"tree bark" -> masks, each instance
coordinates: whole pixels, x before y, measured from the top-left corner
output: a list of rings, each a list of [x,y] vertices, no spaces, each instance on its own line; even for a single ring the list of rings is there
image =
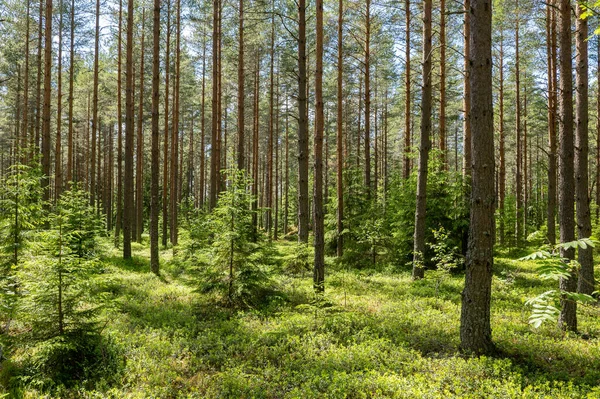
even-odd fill
[[[42,160],[43,176],[42,180],[43,194],[44,201],[50,200],[50,190],[49,181],[51,160],[50,159],[51,137],[50,135],[51,109],[52,57],[52,23],[53,5],[52,0],[46,0],[45,13],[44,70],[44,97],[42,121],[43,122],[42,131]]]
[[[174,247],[178,244],[178,225],[179,175],[180,172],[178,163],[179,157],[179,134],[180,96],[180,70],[181,48],[181,0],[177,0],[176,31],[175,79],[173,97],[173,119],[171,139],[171,176],[170,199],[170,240]]]
[[[151,190],[150,223],[150,237],[151,271],[157,275],[159,272],[159,174],[160,164],[159,143],[160,139],[159,134],[159,84],[160,44],[160,0],[154,0],[153,9],[153,57],[152,80],[152,132],[151,155]]]
[[[556,203],[557,189],[556,184],[557,180],[556,161],[557,146],[556,141],[556,109],[557,105],[556,90],[556,13],[553,9],[552,2],[547,5],[546,19],[547,17],[547,45],[548,77],[548,138],[549,142],[548,165],[548,193],[547,216],[547,221],[548,241],[553,247],[556,243]]]
[[[499,234],[500,244],[504,246],[505,240],[505,206],[506,184],[506,170],[505,147],[505,134],[504,111],[504,40],[503,31],[501,31],[500,42],[499,65],[499,149],[499,172],[498,183],[499,211],[500,215],[499,220]]]
[[[560,95],[559,142],[559,172],[558,176],[560,243],[572,242],[575,238],[574,201],[575,184],[574,179],[573,101],[572,96],[573,89],[572,74],[571,23],[571,0],[559,0],[559,29],[560,53],[559,65],[560,75],[560,84],[559,91]],[[562,299],[559,320],[559,326],[566,330],[577,331],[577,324],[576,303],[566,299]],[[562,291],[572,292],[576,291],[577,281],[574,276],[570,278],[562,278],[559,284]],[[561,257],[570,260],[574,259],[575,252],[573,248],[563,249],[561,251]]]
[[[577,4],[576,21],[576,46],[577,50],[576,59],[576,110],[575,171],[577,223],[579,239],[590,237],[592,233],[589,190],[588,164],[589,150],[589,139],[588,128],[589,124],[588,85],[588,24],[587,19],[580,18],[584,11],[581,4]],[[581,267],[578,282],[578,293],[592,294],[594,290],[594,279],[593,248],[578,248],[578,260]]]
[[[370,199],[372,190],[371,175],[371,160],[370,137],[370,115],[371,101],[370,78],[370,43],[371,15],[370,10],[371,0],[366,0],[366,11],[365,24],[366,28],[365,43],[365,56],[364,60],[365,74],[365,133],[364,137],[365,165],[365,183],[367,198]]]
[[[440,0],[440,90],[439,127],[440,131],[439,140],[439,146],[441,157],[442,169],[447,170],[446,138],[446,0]]]
[[[307,94],[306,47],[306,0],[298,0],[298,22],[299,26],[298,39],[298,147],[298,241],[308,243],[309,214],[308,197],[308,131],[307,108]]]
[[[406,180],[410,175],[410,165],[411,143],[411,81],[410,52],[411,48],[410,43],[410,25],[411,21],[410,6],[410,0],[405,0],[406,27],[405,25],[406,32],[405,57],[405,107],[404,130],[404,163],[403,176]]]
[[[343,0],[338,0],[338,42],[337,65],[337,118],[336,122],[337,128],[337,198],[338,205],[337,212],[337,256],[340,257],[343,255],[343,221],[344,219],[343,176],[343,110],[342,106],[343,88],[343,23]]]
[[[492,5],[490,0],[471,0],[471,5],[469,10],[471,25],[469,40],[471,50],[469,56],[470,69],[469,78],[471,101],[470,113],[473,137],[472,143],[472,182],[471,189],[469,245],[466,262],[465,286],[462,295],[461,323],[460,328],[461,350],[479,355],[493,352],[490,321],[491,287],[493,267],[495,192],[494,182],[495,164],[492,95],[492,60],[491,49]]]
[[[127,22],[126,68],[126,113],[125,146],[124,194],[123,223],[123,258],[128,259],[132,258],[131,247],[132,231],[134,215],[134,192],[133,163],[134,131],[134,108],[133,87],[134,83],[133,76],[133,24],[134,0],[128,0]]]
[[[464,35],[465,39],[464,44],[464,58],[465,62],[464,79],[464,92],[463,109],[464,114],[463,133],[463,147],[464,151],[463,160],[463,176],[466,178],[470,177],[472,169],[471,162],[472,157],[471,138],[471,125],[470,116],[471,104],[470,85],[469,81],[470,67],[469,63],[470,55],[470,49],[471,13],[471,0],[464,0],[465,15],[464,26]]]
[[[92,167],[90,179],[90,200],[92,206],[96,207],[96,194],[97,190],[96,183],[96,142],[98,127],[98,95],[99,55],[99,35],[100,27],[99,23],[100,15],[100,0],[96,0],[95,40],[94,63],[94,75],[92,107],[92,120],[91,143],[91,163]]]
[[[68,138],[67,161],[67,183],[70,184],[73,180],[74,174],[73,170],[74,166],[74,149],[73,134],[74,130],[73,125],[74,112],[73,114],[74,94],[74,55],[75,33],[75,0],[71,0],[70,17],[70,41],[69,64],[69,82],[68,115]]]
[[[55,166],[54,170],[55,186],[54,190],[55,200],[57,201],[61,193],[63,180],[62,159],[62,41],[63,19],[63,13],[62,0],[59,0],[59,17],[58,40],[57,81],[57,112],[56,129],[55,152]]]
[[[238,113],[238,124],[237,128],[238,132],[237,159],[237,170],[245,170],[245,121],[244,117],[245,113],[245,89],[244,60],[244,0],[239,0],[239,39],[238,62]]]
[[[323,0],[316,0],[316,59],[315,82],[315,97],[316,107],[315,111],[316,125],[314,144],[314,240],[315,249],[314,262],[313,282],[314,288],[317,293],[322,293],[324,289],[324,223],[323,200],[323,145],[324,123],[323,82]],[[367,5],[370,1],[371,0],[367,0]]]
[[[162,234],[161,239],[163,248],[167,246],[168,238],[168,227],[169,217],[168,213],[169,203],[168,199],[169,189],[169,94],[170,72],[170,53],[171,15],[171,0],[167,0],[167,15],[166,38],[165,73],[165,89],[164,112],[164,132],[163,167],[162,207],[162,213],[163,217],[162,222]]]
[[[515,112],[515,118],[516,124],[515,128],[516,136],[516,209],[515,242],[516,246],[520,246],[523,241],[523,220],[524,216],[523,205],[523,155],[521,111],[521,100],[520,71],[520,17],[518,14],[516,18],[515,43],[515,93],[516,97]],[[516,5],[519,14],[519,0]]]
[[[138,120],[137,129],[136,163],[136,208],[136,240],[138,243],[142,243],[143,220],[143,207],[144,203],[143,198],[143,177],[144,155],[143,148],[144,142],[143,138],[144,88],[144,62],[145,22],[145,10],[142,10],[142,31],[140,45],[141,50],[140,61],[139,92]]]
[[[213,51],[212,58],[213,64],[212,77],[212,124],[211,147],[210,191],[209,208],[211,209],[216,208],[218,192],[220,188],[220,160],[219,147],[220,131],[219,126],[220,116],[218,115],[220,99],[219,98],[219,48],[220,38],[219,34],[220,0],[213,0]]]
[[[431,124],[432,82],[431,72],[432,66],[431,58],[432,42],[432,27],[431,23],[432,11],[432,0],[424,0],[423,27],[423,56],[422,73],[423,81],[421,101],[421,130],[416,201],[415,222],[412,279],[416,280],[424,277],[424,264],[426,217],[427,181],[428,171],[428,163],[429,151],[431,147],[430,134],[431,136]]]
[[[117,206],[116,213],[115,236],[115,243],[119,242],[121,227],[122,229],[123,217],[123,158],[123,136],[122,103],[122,21],[123,13],[122,0],[119,0],[119,12],[117,62],[117,130]]]

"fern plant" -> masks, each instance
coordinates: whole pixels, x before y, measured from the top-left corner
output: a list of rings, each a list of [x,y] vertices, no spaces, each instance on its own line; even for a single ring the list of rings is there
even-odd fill
[[[538,274],[542,280],[549,280],[558,281],[561,279],[575,278],[578,274],[580,267],[579,263],[574,260],[564,259],[560,257],[560,249],[572,249],[594,247],[594,242],[588,238],[584,238],[576,241],[558,244],[550,251],[546,250],[540,250],[518,260],[522,261],[549,260],[538,268]],[[526,301],[525,305],[532,308],[532,312],[529,318],[529,322],[534,328],[538,328],[545,322],[557,322],[561,309],[561,298],[583,304],[591,304],[596,302],[596,299],[590,295],[574,292],[565,291],[560,290],[550,290]]]

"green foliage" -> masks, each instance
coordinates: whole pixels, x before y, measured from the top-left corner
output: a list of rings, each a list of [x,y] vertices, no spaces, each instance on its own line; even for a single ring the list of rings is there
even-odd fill
[[[102,231],[102,220],[90,205],[86,193],[75,188],[62,194],[55,211],[49,215],[49,229],[41,232],[39,249],[36,257],[29,258],[23,263],[17,275],[23,296],[19,304],[19,319],[29,327],[29,337],[37,341],[43,341],[59,336],[69,336],[96,331],[99,307],[95,304],[98,300],[94,295],[98,284],[96,277],[100,270],[100,265],[94,252],[96,236]]]
[[[229,305],[254,306],[261,302],[270,293],[270,282],[265,264],[264,253],[265,243],[254,241],[255,235],[252,222],[253,212],[251,208],[253,198],[250,192],[251,182],[243,171],[229,170],[227,174],[227,190],[220,195],[217,206],[206,218],[205,222],[199,222],[207,228],[210,245],[207,263],[201,265],[199,283],[201,292],[217,292]],[[192,236],[193,245],[197,247],[198,230]]]
[[[538,267],[537,271],[539,276],[543,280],[547,280],[558,281],[562,279],[576,278],[580,267],[579,263],[575,260],[561,259],[559,251],[562,249],[572,249],[594,247],[594,242],[588,238],[584,238],[575,241],[557,244],[551,253],[546,250],[538,251],[519,259],[521,261],[529,261],[544,260],[547,262]],[[532,307],[532,313],[529,318],[529,322],[534,328],[538,328],[545,322],[556,322],[560,313],[561,299],[565,299],[582,304],[591,304],[596,302],[596,299],[590,295],[560,290],[550,290],[526,301],[524,305]]]
[[[18,263],[19,257],[33,233],[43,219],[41,177],[41,173],[38,167],[33,167],[21,164],[16,164],[10,168],[8,172],[0,182],[0,240],[2,247],[0,254],[0,267]]]
[[[431,243],[437,242],[433,232],[442,227],[447,234],[446,240],[448,248],[462,248],[462,243],[468,228],[468,212],[461,174],[443,170],[434,151],[429,167],[427,195],[426,242]],[[407,181],[399,175],[393,177],[390,183],[389,199],[386,210],[385,226],[390,235],[390,260],[398,265],[405,265],[412,260],[415,209],[416,205],[416,171]],[[430,247],[424,252],[425,266],[430,268],[436,265],[434,248]]]
[[[7,323],[5,328],[0,327],[0,333],[4,329],[8,329],[18,296],[18,283],[15,272],[19,269],[23,253],[35,240],[35,233],[43,219],[44,214],[42,196],[42,191],[40,183],[41,175],[38,165],[34,167],[21,164],[16,164],[9,169],[7,174],[0,181],[0,323]]]
[[[434,254],[432,260],[436,263],[437,269],[449,272],[454,269],[461,268],[464,262],[464,259],[456,245],[452,246],[448,231],[444,227],[440,226],[439,228],[432,231],[434,241],[426,244],[433,250]]]

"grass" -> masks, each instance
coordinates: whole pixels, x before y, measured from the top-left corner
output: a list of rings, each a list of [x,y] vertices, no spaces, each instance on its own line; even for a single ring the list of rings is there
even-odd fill
[[[119,252],[106,242],[104,263],[112,305],[105,312],[106,326],[103,333],[119,346],[124,360],[124,370],[113,385],[101,381],[64,392],[65,397],[100,398],[548,398],[600,398],[600,326],[597,309],[580,309],[580,335],[566,335],[550,324],[534,331],[527,323],[528,313],[523,304],[526,299],[552,288],[552,282],[541,282],[535,275],[535,262],[519,262],[503,257],[497,257],[493,279],[492,316],[493,338],[499,353],[495,358],[470,358],[459,355],[460,295],[464,278],[427,270],[425,280],[411,282],[409,271],[393,270],[376,272],[336,270],[330,258],[326,280],[326,297],[314,301],[309,272],[304,278],[282,275],[277,278],[278,287],[285,299],[261,309],[238,310],[219,306],[212,296],[196,293],[194,280],[172,257],[171,249],[161,251],[163,273],[158,277],[149,272],[149,251],[146,245],[134,245],[134,260],[122,261]],[[26,398],[45,397],[35,387],[26,386],[21,394]],[[288,243],[277,243],[277,256],[284,257],[293,247]],[[12,362],[19,364],[18,355]]]

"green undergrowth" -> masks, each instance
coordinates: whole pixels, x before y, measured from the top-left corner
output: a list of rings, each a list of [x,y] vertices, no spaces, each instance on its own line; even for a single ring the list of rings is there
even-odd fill
[[[241,309],[223,306],[214,295],[197,293],[197,283],[181,264],[173,260],[172,249],[163,249],[160,278],[149,272],[149,251],[146,244],[133,246],[134,260],[123,261],[118,250],[111,248],[106,239],[104,264],[106,287],[113,304],[105,308],[103,336],[115,346],[123,364],[122,369],[117,375],[90,384],[82,383],[59,393],[62,397],[93,398],[498,398],[600,398],[600,326],[597,309],[580,309],[580,335],[565,335],[554,326],[545,325],[535,331],[528,324],[529,311],[523,306],[526,300],[551,288],[552,282],[543,282],[536,277],[534,262],[519,262],[502,257],[497,258],[493,281],[492,318],[493,337],[499,353],[493,357],[471,358],[459,354],[460,297],[464,276],[428,270],[424,280],[411,283],[409,271],[389,267],[376,271],[350,271],[328,258],[325,297],[315,298],[312,292],[311,272],[301,269],[286,272],[285,264],[298,248],[290,242],[276,243],[273,253],[278,299],[259,307]],[[28,398],[52,397],[32,386],[26,384],[11,394]],[[26,348],[13,356],[9,366],[17,369],[28,354]],[[11,374],[5,361],[3,375]]]

